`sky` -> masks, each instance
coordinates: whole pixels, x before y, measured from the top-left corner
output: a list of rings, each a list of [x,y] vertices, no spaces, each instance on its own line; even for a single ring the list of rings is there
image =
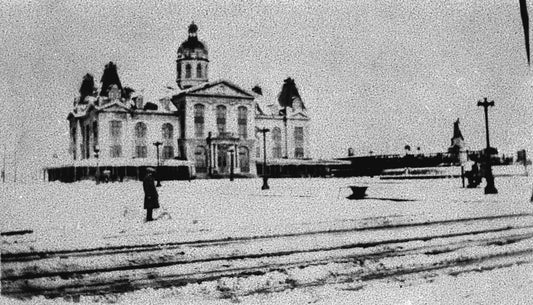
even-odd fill
[[[453,122],[458,119],[468,149],[482,149],[485,145],[484,113],[476,103],[486,97],[496,105],[489,110],[491,145],[508,154],[524,148],[533,153],[532,116],[533,76],[527,62],[518,0],[428,1],[178,1],[0,1],[0,110],[1,120],[0,138],[5,148],[8,177],[14,175],[15,163],[18,175],[32,175],[55,154],[62,158],[67,158],[68,132],[67,117],[85,74],[90,73],[99,81],[106,63],[115,61],[122,84],[143,93],[146,100],[155,100],[163,95],[165,85],[175,86],[175,64],[177,47],[187,38],[187,26],[193,21],[199,26],[198,37],[209,47],[209,80],[226,79],[246,89],[259,85],[275,97],[287,76],[294,79],[312,120],[310,155],[315,158],[345,157],[350,146],[358,156],[373,153],[403,153],[404,146],[419,147],[423,153],[447,151],[453,131]],[[529,12],[533,17],[533,1],[528,0]]]

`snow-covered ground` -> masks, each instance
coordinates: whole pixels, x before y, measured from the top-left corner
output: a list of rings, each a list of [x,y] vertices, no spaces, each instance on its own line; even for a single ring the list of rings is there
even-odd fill
[[[95,185],[92,180],[70,184],[56,183],[2,184],[1,231],[33,230],[32,234],[2,236],[2,253],[6,253],[46,250],[91,248],[109,245],[135,245],[232,237],[265,236],[320,230],[331,230],[385,224],[400,224],[508,214],[533,213],[533,205],[530,201],[532,189],[532,178],[523,176],[497,177],[496,184],[499,194],[484,196],[482,187],[475,189],[461,188],[461,179],[417,180],[398,181],[373,178],[316,179],[269,179],[270,190],[261,190],[261,179],[173,181],[163,181],[159,191],[162,210],[171,214],[154,222],[144,223],[142,182],[136,181]],[[416,276],[345,284],[331,284],[264,294],[243,295],[235,299],[218,299],[216,294],[199,292],[211,291],[207,284],[191,284],[181,288],[137,291],[117,297],[87,298],[81,301],[117,301],[121,304],[145,304],[149,301],[154,304],[175,304],[179,301],[188,304],[227,304],[238,301],[244,304],[422,304],[469,304],[474,303],[497,304],[528,304],[533,288],[533,268],[530,263],[501,269],[464,273],[453,276],[443,274],[426,279]],[[367,185],[368,200],[349,200],[344,198],[350,194],[349,185]],[[281,275],[269,274],[267,279],[251,277],[246,281],[230,285],[250,286],[281,281]],[[344,268],[329,265],[327,270],[297,270],[291,276],[295,279],[319,276],[321,272],[331,272],[332,268]],[[23,303],[54,304],[62,301],[37,298]],[[360,234],[357,241],[382,238],[378,235]],[[515,247],[531,247],[530,239],[519,243]],[[404,257],[402,261],[394,260],[389,264],[407,264]],[[2,297],[1,301],[17,303],[13,300]],[[423,258],[414,256],[413,264]]]

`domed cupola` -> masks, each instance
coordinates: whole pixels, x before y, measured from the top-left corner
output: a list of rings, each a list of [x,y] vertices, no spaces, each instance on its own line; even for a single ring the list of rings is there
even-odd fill
[[[189,25],[188,34],[188,39],[181,44],[177,52],[177,76],[176,80],[177,84],[182,90],[208,81],[208,52],[206,46],[198,40],[197,34],[198,28],[194,22]]]

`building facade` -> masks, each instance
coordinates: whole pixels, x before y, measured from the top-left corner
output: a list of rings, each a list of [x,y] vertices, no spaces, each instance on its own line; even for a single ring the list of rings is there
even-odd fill
[[[168,169],[168,179],[172,179],[173,168],[187,168],[188,176],[205,177],[228,176],[232,171],[236,175],[252,177],[257,175],[256,162],[263,159],[263,140],[257,128],[270,128],[266,140],[267,162],[278,160],[301,160],[309,158],[309,134],[310,120],[300,98],[294,99],[292,107],[287,109],[286,119],[280,112],[275,96],[264,96],[252,90],[248,91],[226,80],[209,81],[208,72],[209,61],[207,47],[197,37],[198,28],[193,22],[188,29],[188,37],[177,50],[176,71],[176,80],[179,90],[162,97],[155,103],[144,103],[143,96],[125,96],[123,89],[115,84],[99,89],[107,91],[107,96],[89,96],[75,100],[73,109],[68,116],[70,131],[70,145],[69,150],[74,170],[87,167],[87,174],[96,173],[91,167],[124,167],[122,175],[131,176],[132,172],[139,177],[139,168],[159,165]]]

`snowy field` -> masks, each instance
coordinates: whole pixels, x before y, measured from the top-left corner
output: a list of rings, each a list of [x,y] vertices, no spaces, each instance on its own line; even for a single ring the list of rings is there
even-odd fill
[[[273,236],[312,231],[325,231],[385,224],[403,224],[513,214],[532,214],[533,205],[530,201],[533,179],[523,176],[496,177],[497,195],[483,195],[483,186],[476,189],[461,188],[461,179],[415,180],[393,181],[376,178],[310,179],[269,179],[270,190],[261,191],[262,179],[173,181],[163,181],[159,192],[162,209],[155,213],[161,218],[151,223],[144,223],[142,182],[136,181],[95,185],[94,181],[84,181],[71,184],[56,183],[2,184],[2,233],[31,229],[31,234],[2,236],[2,253],[82,249],[110,246],[120,246],[258,236]],[[139,290],[119,296],[95,298],[82,297],[81,302],[115,302],[123,304],[227,304],[238,302],[245,304],[525,304],[533,304],[533,268],[531,264],[523,264],[480,272],[468,272],[452,276],[445,274],[427,280],[418,276],[404,276],[401,281],[383,279],[347,284],[329,284],[262,294],[245,294],[235,299],[222,299],[206,285],[192,284],[179,288]],[[349,185],[368,185],[367,200],[349,200],[344,198],[350,194]],[[0,300],[7,304],[62,304],[68,301],[50,300],[39,297],[25,302],[4,298]],[[330,272],[335,266],[329,265],[327,271],[310,269],[299,271],[294,277],[315,277],[322,272]],[[359,241],[370,241],[386,237],[367,233],[358,235]],[[252,286],[266,280],[250,277],[248,281],[237,283],[242,286]],[[264,247],[281,248],[295,246],[286,244],[280,239],[279,243],[261,245],[261,251]],[[517,243],[513,247],[531,249],[531,238]],[[390,265],[410,264],[403,259],[390,259]],[[398,230],[387,234],[401,237],[408,233]],[[444,226],[440,226],[435,232],[450,230]],[[270,274],[268,281],[275,281],[276,274]],[[415,256],[412,264],[418,263],[421,257]],[[449,229],[460,230],[459,225]]]

